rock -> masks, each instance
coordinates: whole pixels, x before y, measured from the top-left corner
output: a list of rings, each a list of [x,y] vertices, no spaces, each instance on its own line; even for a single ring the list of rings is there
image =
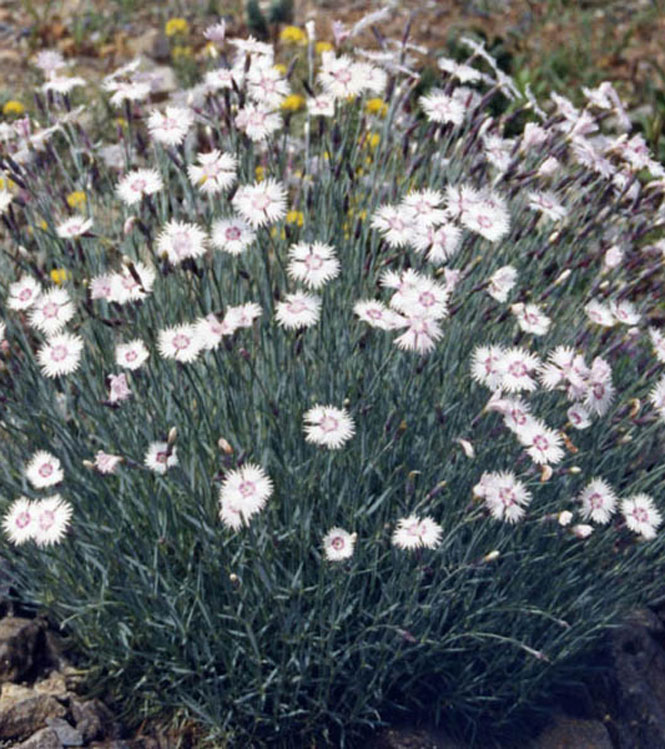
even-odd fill
[[[24,687],[19,689],[27,690],[20,696],[16,693],[17,686],[4,684],[0,698],[0,738],[24,739],[46,726],[47,718],[64,717],[66,710],[55,698],[49,695],[39,694]],[[13,688],[8,694],[7,687]]]
[[[62,745],[54,731],[49,728],[45,728],[40,730],[25,741],[19,744],[14,745],[14,749],[62,749]]]
[[[71,713],[78,731],[82,734],[84,741],[92,741],[101,739],[106,735],[114,733],[113,716],[111,712],[104,704],[97,700],[92,700],[84,702],[73,700],[71,703]]]
[[[45,679],[39,681],[34,684],[34,691],[35,691],[41,694],[45,694],[63,698],[67,696],[68,691],[64,675],[57,671],[52,673]]]
[[[63,747],[78,746],[83,746],[84,740],[81,731],[71,726],[67,721],[60,718],[49,718],[46,722],[50,729],[55,732],[59,740]]]
[[[634,612],[626,623],[611,634],[609,647],[612,664],[611,682],[607,691],[607,710],[611,718],[610,729],[617,747],[621,749],[632,749],[637,746],[652,749],[665,749],[665,651],[661,643],[665,642],[665,628],[657,616],[647,608]]]
[[[367,749],[465,749],[464,745],[449,738],[443,732],[436,730],[389,727],[377,732],[367,745]]]
[[[606,727],[599,721],[578,719],[563,715],[558,715],[553,719],[553,723],[530,744],[530,749],[586,749],[614,749]]]
[[[34,674],[44,650],[44,625],[41,620],[6,617],[0,621],[0,683],[6,682],[23,681]]]

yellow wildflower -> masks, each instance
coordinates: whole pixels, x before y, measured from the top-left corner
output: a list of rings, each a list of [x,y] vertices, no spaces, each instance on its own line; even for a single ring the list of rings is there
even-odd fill
[[[265,178],[265,169],[264,167],[259,165],[255,169],[255,177],[257,182],[262,182]]]
[[[377,114],[382,117],[386,116],[388,108],[386,103],[380,98],[370,98],[366,103],[366,111],[370,114]]]
[[[165,25],[165,36],[172,37],[179,34],[186,34],[189,29],[188,23],[184,18],[176,17],[168,20]]]
[[[366,140],[366,145],[373,150],[377,147],[380,141],[380,135],[377,133],[371,133]]]
[[[296,26],[285,26],[280,33],[280,40],[287,44],[306,44],[307,40],[307,35],[303,30]]]
[[[119,127],[123,128],[127,128],[128,124],[127,120],[123,117],[117,117],[116,119],[116,123]]]
[[[305,101],[304,97],[298,94],[291,94],[284,99],[281,104],[281,108],[286,111],[295,112],[304,107]]]
[[[298,226],[298,227],[302,227],[304,223],[304,216],[303,212],[292,210],[287,212],[286,219],[286,223],[290,224],[294,224]]]
[[[192,48],[189,46],[177,45],[173,47],[171,54],[173,60],[175,61],[179,59],[188,59],[192,57]]]
[[[68,205],[72,208],[78,208],[82,206],[86,203],[87,197],[85,192],[78,190],[67,195],[66,200]]]
[[[60,285],[69,278],[69,276],[66,270],[62,268],[57,268],[50,271],[50,278],[56,285]]]
[[[22,114],[25,112],[25,108],[23,104],[16,100],[8,100],[4,105],[2,111],[3,115],[8,116],[17,116]]]
[[[17,186],[12,180],[6,177],[0,177],[0,190],[5,190],[10,191]]]
[[[323,52],[330,51],[334,50],[334,46],[331,42],[325,41],[318,41],[315,45],[315,50],[317,54],[322,54]]]
[[[287,71],[287,68],[285,64],[281,63],[278,63],[273,66],[274,69],[282,75],[286,75]]]

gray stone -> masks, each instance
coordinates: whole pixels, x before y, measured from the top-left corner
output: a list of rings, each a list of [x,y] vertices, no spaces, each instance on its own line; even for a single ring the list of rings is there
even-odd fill
[[[113,733],[113,724],[114,720],[113,715],[110,711],[104,704],[97,700],[91,700],[83,702],[72,700],[70,708],[77,730],[81,732],[84,741],[93,741]]]
[[[63,749],[62,745],[54,731],[49,728],[45,728],[40,730],[25,741],[15,746],[15,749]]]
[[[43,651],[44,643],[44,626],[42,621],[11,617],[0,620],[0,683],[21,681],[27,678],[34,672]]]
[[[83,735],[78,729],[71,726],[67,721],[60,718],[49,718],[46,722],[49,727],[56,733],[60,742],[64,747],[75,746],[82,746],[84,743]]]
[[[29,690],[32,696],[23,695],[19,696],[14,692],[7,694],[7,687],[12,685],[4,684],[0,698],[0,739],[25,739],[40,729],[45,727],[47,718],[64,717],[66,710],[55,698],[49,695],[36,693]]]
[[[599,721],[578,719],[563,715],[558,715],[553,720],[552,724],[536,739],[530,744],[530,749],[614,749],[606,727]]]

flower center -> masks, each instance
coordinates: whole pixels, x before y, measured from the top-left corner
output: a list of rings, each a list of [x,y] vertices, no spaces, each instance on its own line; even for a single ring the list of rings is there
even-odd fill
[[[67,349],[65,345],[59,345],[55,346],[51,349],[51,358],[53,361],[60,362],[67,358]]]
[[[339,420],[331,416],[326,414],[321,421],[319,426],[324,432],[328,433],[336,431],[339,427]]]
[[[271,202],[270,198],[266,195],[256,195],[252,200],[252,205],[256,210],[265,211],[269,206]]]
[[[488,216],[484,216],[482,215],[477,217],[478,224],[482,227],[485,228],[489,228],[493,225],[493,221]]]
[[[42,530],[47,530],[52,527],[55,521],[55,515],[53,511],[49,510],[44,510],[39,517],[39,525]]]
[[[241,495],[245,498],[249,497],[255,493],[256,489],[255,484],[250,481],[244,481],[239,485],[238,489]]]
[[[42,313],[44,317],[49,318],[53,318],[58,316],[58,312],[59,308],[58,305],[52,302],[47,302],[42,308]]]
[[[548,449],[549,443],[547,439],[542,435],[536,435],[533,440],[533,445],[538,449],[542,451]]]
[[[138,355],[136,351],[132,350],[131,350],[127,352],[126,351],[125,357],[126,361],[130,362],[135,361]]]
[[[190,344],[190,338],[183,334],[179,334],[173,337],[173,345],[175,349],[180,350],[186,349]]]
[[[39,475],[45,478],[50,476],[53,472],[53,467],[50,463],[46,463],[41,466],[38,470]]]
[[[26,289],[21,290],[18,296],[19,300],[21,301],[25,301],[29,300],[32,296],[32,290],[28,288],[24,288]]]
[[[316,270],[320,269],[323,265],[323,259],[317,255],[311,254],[306,257],[304,261],[305,264],[309,270]]]
[[[344,548],[344,541],[342,537],[336,536],[331,540],[331,544],[332,548],[338,551]]]
[[[226,230],[226,239],[229,241],[238,241],[241,237],[241,231],[236,227],[228,227]]]
[[[16,517],[15,521],[18,528],[23,529],[29,525],[31,521],[31,517],[29,512],[26,511],[19,513]]]
[[[603,506],[603,499],[601,495],[597,493],[593,493],[589,498],[589,503],[592,509],[601,509]]]

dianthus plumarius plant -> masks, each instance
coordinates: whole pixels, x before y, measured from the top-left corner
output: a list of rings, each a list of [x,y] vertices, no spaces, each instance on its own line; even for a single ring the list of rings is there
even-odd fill
[[[541,104],[503,73],[482,45],[466,38],[467,60],[438,59],[439,81],[424,91],[418,69],[419,48],[385,39],[380,50],[353,49],[348,30],[335,25],[335,49],[317,48],[311,24],[304,54],[284,68],[269,45],[227,36],[220,23],[205,32],[214,55],[197,86],[159,105],[151,103],[151,78],[138,60],[109,75],[102,87],[123,118],[114,141],[94,140],[72,98],[85,81],[67,74],[56,52],[38,56],[45,82],[37,97],[41,117],[2,125],[3,219],[1,449],[4,546],[24,596],[39,603],[73,636],[90,659],[90,678],[132,698],[133,715],[186,710],[217,740],[239,745],[319,740],[341,745],[398,714],[423,711],[450,725],[472,726],[485,719],[500,733],[584,668],[583,654],[604,629],[659,588],[665,402],[665,336],[661,331],[665,173],[632,127],[611,84],[587,91],[583,110],[558,94]]]

